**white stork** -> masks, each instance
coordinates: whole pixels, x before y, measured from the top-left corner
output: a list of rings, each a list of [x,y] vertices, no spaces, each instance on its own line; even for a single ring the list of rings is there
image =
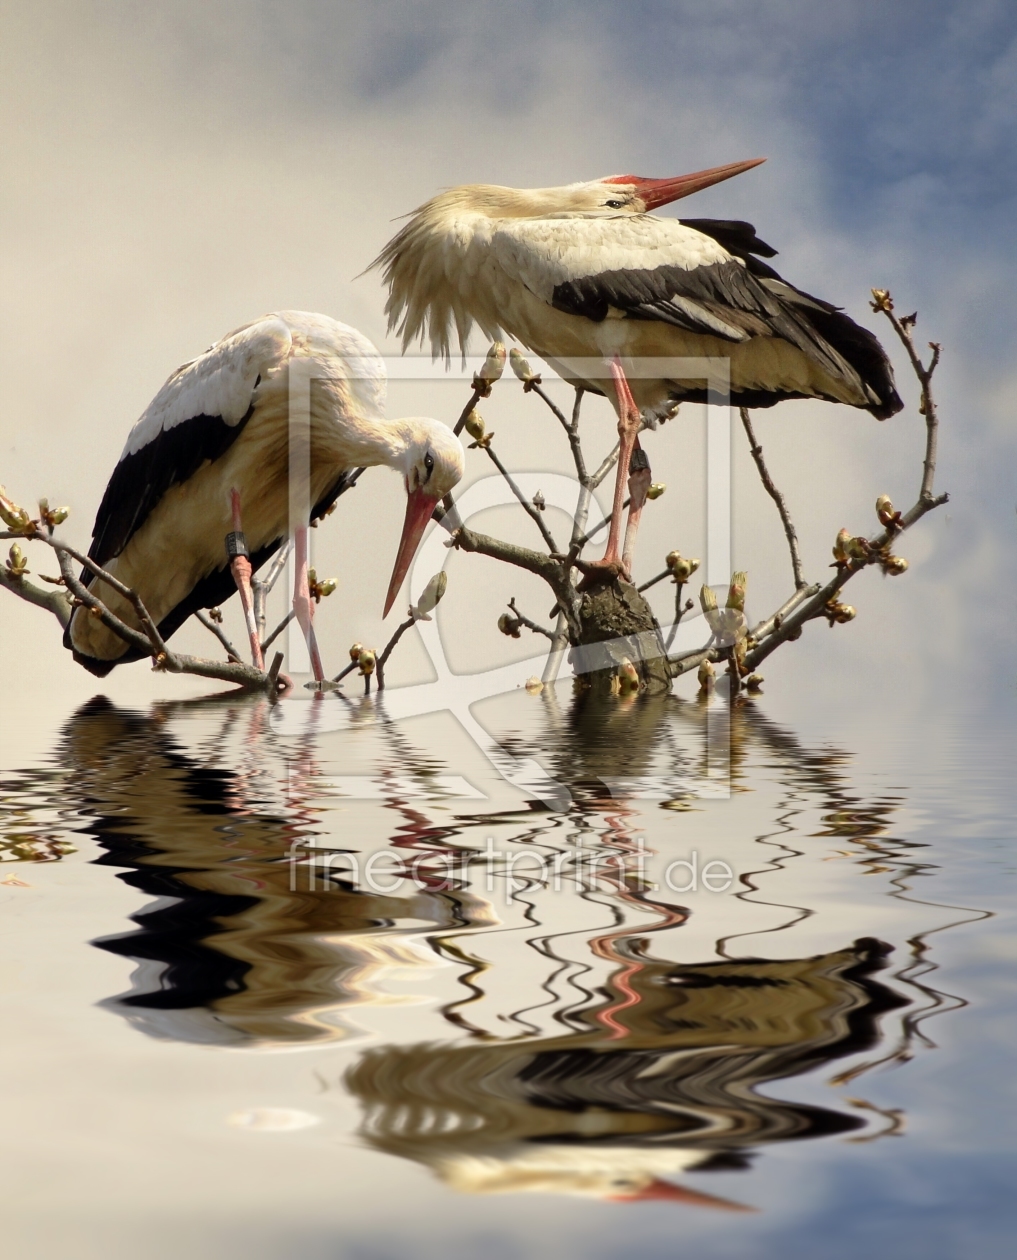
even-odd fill
[[[461,444],[446,425],[429,418],[384,419],[386,377],[379,351],[356,330],[323,315],[288,311],[266,316],[230,334],[172,374],[131,431],[98,509],[89,556],[139,594],[166,639],[196,610],[220,604],[239,586],[256,663],[260,663],[260,646],[251,612],[250,573],[267,560],[289,533],[289,366],[296,360],[311,360],[310,445],[310,520],[320,517],[348,486],[352,469],[384,463],[402,473],[408,497],[404,525],[385,608],[387,615],[436,503],[459,482],[465,464]],[[80,607],[73,615],[64,638],[77,660],[98,677],[140,655]],[[307,586],[307,521],[293,522],[296,576],[293,607],[307,642],[316,679],[324,677],[311,623],[313,608]],[[82,578],[128,625],[139,626],[132,606],[88,573]]]
[[[642,416],[673,401],[706,399],[703,383],[670,376],[660,367],[640,375],[638,361],[720,355],[729,359],[732,404],[761,408],[789,398],[820,398],[863,408],[881,420],[901,409],[890,365],[876,338],[836,308],[791,286],[762,260],[777,253],[744,221],[658,219],[650,211],[760,164],[757,158],[666,180],[623,175],[554,188],[525,190],[469,184],[443,192],[417,209],[372,265],[383,267],[390,329],[397,326],[404,346],[428,336],[435,356],[449,357],[453,322],[462,349],[475,322],[489,338],[508,334],[551,363],[566,379],[614,397],[621,445],[611,531],[603,565],[610,574],[628,569],[619,559],[621,507]],[[632,479],[631,536],[651,479],[645,457]]]

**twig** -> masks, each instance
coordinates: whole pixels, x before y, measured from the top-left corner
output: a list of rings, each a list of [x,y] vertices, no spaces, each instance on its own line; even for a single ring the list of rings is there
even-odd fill
[[[77,578],[74,573],[71,553],[60,548],[56,553],[64,583],[75,598],[87,608],[96,610],[96,614],[105,626],[125,642],[134,647],[145,655],[158,656],[149,637],[133,629],[113,614],[100,599],[92,594]]]
[[[489,442],[484,448],[501,475],[505,478],[515,496],[529,516],[533,519],[550,551],[557,552],[557,546],[539,511],[523,494],[514,480],[497,455]]]
[[[669,653],[676,636],[680,624],[685,612],[689,611],[695,606],[690,598],[683,607],[682,602],[682,596],[685,583],[677,583],[675,595],[675,611],[673,624],[665,645],[665,650]]]
[[[72,558],[131,603],[142,625],[145,629],[154,655],[165,654],[168,650],[160,633],[143,602],[136,592],[109,573],[89,557],[69,546],[53,538],[39,535],[38,539],[53,548],[58,557],[67,556]],[[79,597],[78,591],[74,590],[67,581],[67,575],[61,560],[61,571],[65,581],[72,593]]]
[[[11,577],[6,569],[0,568],[0,585],[27,602],[50,611],[57,619],[61,626],[65,628],[69,622],[73,610],[69,598],[63,589],[46,590],[31,583],[24,577],[18,578]]]
[[[927,429],[927,439],[919,501],[931,500],[937,460],[938,436],[938,413],[931,389],[931,379],[940,361],[941,344],[933,342],[928,343],[933,355],[927,369],[915,349],[911,331],[916,320],[900,321],[895,314],[888,294],[885,300],[876,300],[872,305],[887,317],[905,347],[921,388],[920,414],[924,415]],[[947,496],[941,495],[930,507],[947,501]]]
[[[453,429],[453,433],[458,436],[461,432],[467,420],[481,398],[486,396],[483,388],[478,388],[475,384],[471,398],[464,408]]]
[[[120,620],[96,597],[78,581],[72,569],[72,550],[53,544],[67,589],[88,608],[95,607],[103,624],[124,641],[144,654],[153,656],[156,667],[167,672],[189,674],[231,682],[247,689],[275,691],[275,683],[264,672],[241,662],[221,662],[165,651],[156,654],[149,639]]]
[[[259,638],[264,640],[267,620],[267,598],[283,571],[292,547],[292,539],[287,539],[274,558],[264,578],[252,577],[252,586],[255,617]]]
[[[238,662],[241,658],[221,627],[214,622],[203,610],[197,610],[195,615],[202,625],[214,635],[226,650],[229,658]]]
[[[263,654],[288,625],[295,615],[295,610],[291,608],[269,636],[261,644]]]
[[[385,666],[393,650],[405,632],[413,626],[416,619],[411,615],[398,626],[376,662],[377,684],[377,691],[381,691],[385,688],[384,673]],[[340,674],[335,681],[339,680],[344,675]],[[365,676],[369,681],[369,675]]]
[[[765,465],[762,448],[755,436],[748,409],[741,406],[739,413],[750,444],[750,452],[756,465],[765,490],[775,502],[782,523],[789,547],[795,586],[799,590],[806,585],[803,573],[796,530],[790,516],[784,496],[777,488]]]
[[[528,383],[529,390],[537,394],[545,403],[562,425],[566,433],[570,433],[572,427],[562,412],[535,379]],[[577,387],[577,396],[583,392],[582,387]],[[573,425],[575,424],[576,416],[574,411],[573,416]]]
[[[541,635],[554,642],[556,636],[554,632],[542,626],[528,618],[517,609],[515,602],[515,596],[508,603],[509,608],[518,622],[533,632]],[[559,608],[559,616],[561,615]]]
[[[672,569],[666,568],[665,570],[638,586],[637,590],[641,593],[651,588],[666,578],[672,575]]]

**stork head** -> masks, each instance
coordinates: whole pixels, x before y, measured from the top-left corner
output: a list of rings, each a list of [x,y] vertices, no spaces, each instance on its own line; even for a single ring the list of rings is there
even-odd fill
[[[761,158],[733,163],[681,176],[658,179],[629,175],[614,175],[552,191],[560,191],[564,203],[560,212],[578,217],[608,217],[646,213],[758,166],[765,160]]]
[[[398,463],[403,473],[407,496],[407,505],[402,534],[382,616],[387,616],[406,575],[427,524],[437,504],[460,480],[464,470],[464,453],[460,441],[445,424],[429,418],[408,418],[398,423],[405,437],[405,445]]]

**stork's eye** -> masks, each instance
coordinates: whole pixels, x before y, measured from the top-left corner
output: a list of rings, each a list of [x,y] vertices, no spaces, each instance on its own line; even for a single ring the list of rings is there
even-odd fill
[[[624,207],[625,203],[624,201],[616,200],[609,200],[605,203],[606,207],[616,209]]]
[[[425,482],[429,480],[434,468],[434,459],[432,454],[429,451],[424,458],[424,465],[426,472]]]

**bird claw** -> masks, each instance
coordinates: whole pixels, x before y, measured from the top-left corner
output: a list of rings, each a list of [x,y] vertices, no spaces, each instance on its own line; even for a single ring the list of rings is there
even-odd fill
[[[606,585],[618,579],[631,580],[630,575],[622,561],[606,558],[596,561],[589,561],[575,560],[575,566],[583,575],[576,589],[581,593],[602,585]]]

